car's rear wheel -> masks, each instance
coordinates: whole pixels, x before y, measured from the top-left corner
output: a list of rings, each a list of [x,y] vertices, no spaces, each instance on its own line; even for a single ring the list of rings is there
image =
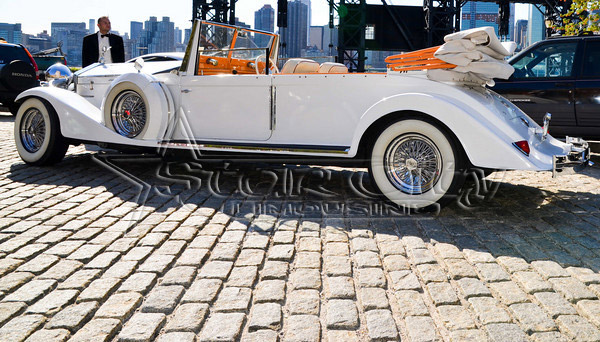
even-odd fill
[[[464,165],[462,152],[449,134],[435,124],[418,119],[408,119],[394,122],[382,130],[372,146],[369,170],[377,188],[386,198],[400,206],[410,209],[429,209],[434,208],[436,204],[443,205],[456,197],[464,181]]]
[[[117,133],[128,138],[142,138],[148,127],[149,120],[148,113],[149,113],[148,102],[140,88],[135,84],[128,82],[123,82],[112,88],[108,95],[105,103],[104,116],[106,125]]]
[[[19,154],[26,163],[33,165],[52,165],[62,160],[69,146],[60,132],[60,126],[57,114],[51,106],[36,98],[30,98],[23,103],[20,108],[15,119],[14,131],[15,143]]]

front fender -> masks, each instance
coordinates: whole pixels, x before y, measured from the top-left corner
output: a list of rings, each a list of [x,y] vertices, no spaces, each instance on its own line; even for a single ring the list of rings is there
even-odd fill
[[[132,145],[132,140],[122,136],[104,126],[102,122],[102,115],[99,108],[93,105],[84,98],[74,92],[59,88],[53,87],[36,87],[21,93],[15,101],[22,102],[28,98],[33,97],[40,98],[46,101],[53,107],[59,118],[61,133],[63,137],[77,140],[93,142],[102,142],[128,145]],[[155,143],[140,141],[136,141],[134,145],[141,146],[156,146]]]
[[[356,154],[362,137],[368,128],[376,121],[386,115],[402,115],[398,112],[409,111],[419,112],[434,118],[442,123],[455,134],[472,164],[479,167],[501,169],[538,169],[542,166],[535,164],[512,146],[513,141],[523,140],[512,129],[499,118],[495,116],[481,114],[489,110],[482,106],[475,107],[471,104],[466,104],[450,97],[438,94],[416,93],[405,93],[386,98],[371,106],[363,115],[354,133],[350,152],[351,156]]]

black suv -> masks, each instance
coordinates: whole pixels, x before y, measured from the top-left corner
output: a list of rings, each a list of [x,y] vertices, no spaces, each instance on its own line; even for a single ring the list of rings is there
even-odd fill
[[[600,140],[600,35],[583,35],[579,36],[552,38],[536,43],[509,60],[515,71],[509,80],[496,80],[496,84],[492,89],[508,99],[520,108],[538,123],[542,125],[543,117],[547,112],[552,114],[550,132],[554,137],[576,136],[594,140]]]
[[[0,40],[0,105],[9,109],[11,113],[16,114],[19,105],[14,102],[15,98],[23,91],[36,86],[38,83],[36,75],[37,71],[37,66],[33,58],[26,48],[21,45],[10,44]]]

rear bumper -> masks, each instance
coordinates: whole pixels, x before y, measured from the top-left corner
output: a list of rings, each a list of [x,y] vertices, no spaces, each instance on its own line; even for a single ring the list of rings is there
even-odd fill
[[[593,163],[590,159],[590,149],[588,143],[584,140],[580,138],[575,138],[566,136],[566,143],[571,145],[571,151],[565,155],[553,155],[553,163],[552,174],[553,178],[559,175],[571,174],[582,171],[585,167],[593,165]]]

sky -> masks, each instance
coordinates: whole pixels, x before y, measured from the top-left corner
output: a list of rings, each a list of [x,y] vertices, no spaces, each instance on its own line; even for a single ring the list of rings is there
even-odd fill
[[[146,21],[151,16],[155,16],[161,21],[163,16],[168,16],[181,30],[191,27],[192,7],[192,0],[141,0],[137,1],[123,0],[26,0],[26,7],[32,10],[24,10],[23,0],[0,0],[0,22],[7,23],[22,23],[22,32],[29,34],[36,34],[46,30],[50,33],[51,22],[85,22],[87,27],[89,19],[96,19],[101,16],[108,15],[111,21],[113,31],[117,31],[122,35],[130,30],[130,21]],[[237,0],[236,5],[236,15],[241,21],[253,26],[254,22],[254,12],[267,3],[276,8],[277,0]],[[312,25],[326,25],[328,21],[328,0],[311,0],[312,14]],[[391,5],[412,5],[421,6],[423,0],[386,0]],[[526,19],[527,13],[526,5],[517,4],[516,19]],[[381,1],[373,0],[367,0],[367,3],[381,4]]]

